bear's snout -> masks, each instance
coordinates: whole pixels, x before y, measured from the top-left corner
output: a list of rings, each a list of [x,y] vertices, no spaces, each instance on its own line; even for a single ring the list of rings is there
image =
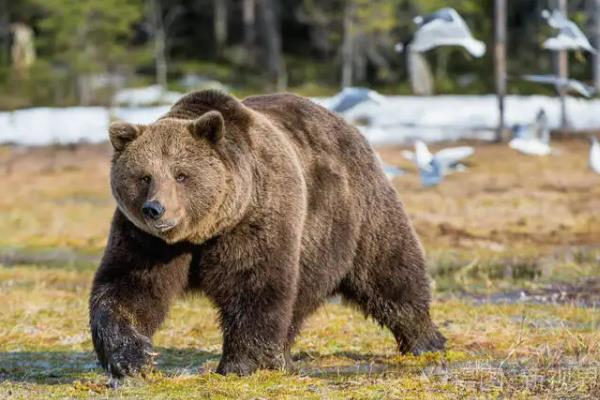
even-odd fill
[[[142,212],[145,217],[152,220],[156,220],[160,218],[165,212],[165,208],[160,202],[156,201],[146,201],[142,207]]]

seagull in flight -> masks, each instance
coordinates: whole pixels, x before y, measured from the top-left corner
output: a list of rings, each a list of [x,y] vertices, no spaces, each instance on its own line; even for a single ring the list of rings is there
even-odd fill
[[[367,88],[357,87],[347,87],[332,98],[329,108],[333,111],[339,113],[343,113],[353,108],[362,103],[369,102],[373,102],[379,105],[383,104],[387,101],[384,96],[381,95],[375,91]]]
[[[413,20],[418,27],[412,38],[407,45],[411,51],[420,52],[424,52],[439,46],[462,46],[472,55],[476,57],[481,57],[485,54],[486,48],[485,44],[481,41],[475,39],[462,17],[452,8],[443,8],[433,13],[422,16],[417,16]],[[395,46],[396,51],[403,51],[404,45],[400,43]]]
[[[569,92],[576,93],[584,97],[589,98],[593,97],[595,94],[595,89],[591,86],[585,84],[585,83],[572,79],[562,78],[555,75],[523,75],[522,78],[527,81],[532,82],[549,85],[553,85],[557,91],[564,89]]]
[[[444,176],[457,171],[464,171],[464,167],[460,161],[474,154],[474,148],[469,146],[452,147],[443,149],[433,154],[431,152],[423,141],[417,140],[415,143],[415,152],[405,151],[402,153],[405,158],[415,163],[418,168],[423,186],[427,187],[436,185],[442,182]]]
[[[581,49],[591,53],[596,54],[597,50],[593,48],[588,39],[577,25],[558,10],[548,11],[550,10],[543,10],[542,15],[551,27],[557,29],[559,32],[557,36],[549,38],[542,44],[545,49],[556,51],[565,50],[576,50]]]

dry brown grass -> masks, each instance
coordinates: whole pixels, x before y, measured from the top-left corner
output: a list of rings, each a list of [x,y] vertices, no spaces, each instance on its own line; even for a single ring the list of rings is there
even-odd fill
[[[66,265],[62,257],[70,251],[96,255],[103,249],[114,204],[108,188],[109,151],[108,145],[20,150],[0,147],[0,365],[0,398],[329,398],[335,399],[356,398],[600,398],[600,311],[568,303],[579,294],[598,300],[598,282],[588,278],[600,275],[597,246],[600,241],[600,178],[587,169],[587,143],[579,140],[556,142],[558,155],[546,158],[523,157],[504,146],[477,144],[467,172],[451,176],[439,188],[422,189],[412,165],[401,158],[399,146],[379,149],[385,161],[405,167],[411,173],[394,181],[430,255],[432,273],[436,287],[433,317],[449,340],[447,353],[414,357],[397,355],[392,336],[353,310],[337,304],[327,304],[311,318],[293,351],[301,371],[295,374],[264,371],[247,378],[221,377],[212,373],[220,353],[221,339],[214,310],[205,298],[193,297],[178,301],[154,341],[160,353],[158,371],[144,379],[134,379],[117,391],[107,390],[103,373],[96,367],[87,325],[87,299],[94,260]],[[515,302],[508,296],[508,305],[494,302],[495,293],[520,289],[563,293],[566,304],[535,304]]]
[[[584,139],[555,142],[554,146],[558,154],[550,157],[534,157],[522,155],[504,145],[484,144],[475,144],[476,154],[467,161],[469,168],[466,172],[452,175],[441,186],[431,189],[421,188],[414,166],[400,156],[400,147],[386,147],[379,150],[385,160],[389,163],[398,165],[413,173],[397,178],[394,183],[419,232],[427,247],[438,249],[444,247],[502,252],[527,251],[533,247],[537,253],[551,252],[558,247],[570,246],[593,245],[600,243],[600,177],[592,172],[587,165],[589,145]]]

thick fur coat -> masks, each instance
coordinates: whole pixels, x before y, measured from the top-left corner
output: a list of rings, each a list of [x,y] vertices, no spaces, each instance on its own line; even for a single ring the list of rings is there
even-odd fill
[[[107,248],[94,280],[90,303],[90,323],[95,350],[102,366],[115,378],[140,371],[152,361],[151,338],[166,316],[172,300],[189,291],[199,291],[209,297],[218,309],[223,333],[223,353],[217,371],[221,373],[249,374],[259,368],[279,369],[291,366],[290,349],[306,318],[331,296],[338,293],[393,332],[401,352],[417,353],[442,349],[445,340],[432,323],[429,313],[430,291],[422,248],[396,193],[385,177],[371,147],[354,127],[329,111],[304,98],[288,94],[257,96],[240,101],[229,95],[209,90],[186,95],[162,118],[148,126],[114,123],[109,134],[115,151],[112,165],[111,184],[118,206],[114,216]]]

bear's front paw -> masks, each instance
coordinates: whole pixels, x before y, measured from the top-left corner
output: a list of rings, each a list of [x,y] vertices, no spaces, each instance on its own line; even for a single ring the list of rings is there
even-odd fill
[[[251,374],[258,369],[280,370],[281,371],[286,370],[287,364],[285,355],[282,353],[271,355],[263,354],[259,356],[255,355],[251,357],[240,357],[230,358],[226,356],[222,358],[216,372],[223,375],[232,374],[243,376]]]
[[[222,359],[217,368],[216,372],[222,375],[233,374],[240,376],[245,376],[253,373],[258,367],[252,362],[248,360],[224,361]]]
[[[418,356],[419,355],[430,352],[436,352],[443,351],[445,347],[446,340],[444,336],[434,327],[428,334],[421,337],[408,349],[400,349],[404,353],[411,353]]]
[[[150,339],[145,336],[135,333],[128,336],[121,337],[118,344],[107,353],[105,369],[109,372],[112,380],[119,380],[126,376],[130,376],[139,373],[143,373],[152,368],[154,358],[157,354],[152,351],[152,347]]]

